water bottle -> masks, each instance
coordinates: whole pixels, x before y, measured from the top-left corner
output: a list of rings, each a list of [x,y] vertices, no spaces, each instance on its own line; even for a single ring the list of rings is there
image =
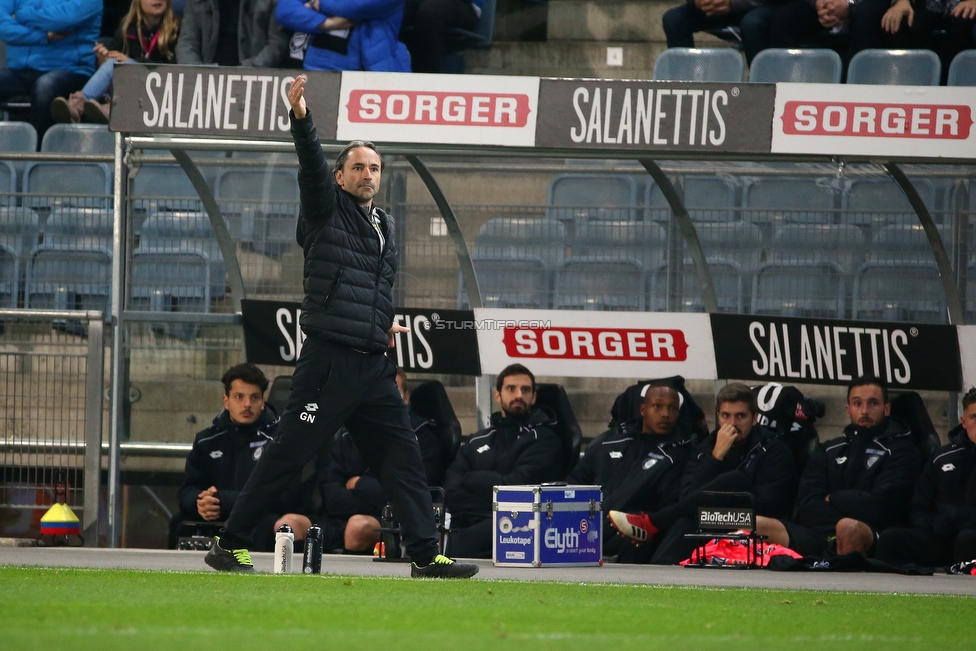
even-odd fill
[[[293,552],[294,534],[292,529],[288,524],[284,524],[277,529],[275,537],[275,545],[273,565],[273,573],[280,574],[290,574],[293,570]]]
[[[317,525],[313,524],[308,530],[306,534],[302,570],[303,574],[320,574],[323,549],[323,533],[321,528]]]

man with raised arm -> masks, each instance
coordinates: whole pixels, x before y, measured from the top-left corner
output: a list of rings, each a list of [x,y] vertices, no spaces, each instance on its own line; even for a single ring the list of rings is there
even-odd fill
[[[408,411],[395,383],[396,365],[384,354],[393,344],[393,334],[409,330],[394,323],[392,289],[397,271],[392,218],[373,204],[381,179],[383,163],[373,144],[359,139],[345,146],[330,172],[303,95],[307,76],[300,74],[289,89],[291,128],[298,156],[301,210],[295,235],[304,252],[304,298],[300,324],[307,337],[296,365],[289,401],[279,424],[278,437],[267,449],[250,477],[205,562],[221,571],[254,571],[247,547],[254,527],[296,473],[344,423],[367,464],[375,470],[399,517],[413,577],[466,578],[478,573],[478,565],[458,563],[438,553],[438,538],[419,445],[409,421]]]

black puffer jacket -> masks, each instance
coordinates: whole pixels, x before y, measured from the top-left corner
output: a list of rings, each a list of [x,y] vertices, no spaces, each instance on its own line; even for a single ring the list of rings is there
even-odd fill
[[[557,419],[547,408],[536,406],[525,418],[503,417],[500,412],[492,414],[490,427],[475,434],[460,449],[454,461],[448,468],[444,484],[447,507],[456,525],[467,526],[491,516],[492,487],[496,485],[530,485],[559,480],[563,469],[561,442],[552,429]]]
[[[753,506],[756,514],[776,518],[785,518],[791,516],[798,481],[792,453],[786,445],[773,437],[773,433],[758,425],[752,428],[747,438],[739,444],[732,446],[721,461],[712,456],[717,434],[713,431],[698,447],[692,459],[687,465],[683,479],[683,494],[688,495],[698,490],[725,473],[737,473],[744,479],[754,500]]]
[[[682,473],[692,454],[692,432],[680,426],[669,435],[643,434],[641,418],[628,421],[600,435],[589,444],[583,457],[569,475],[567,481],[571,484],[599,484],[603,489],[603,511],[616,510],[631,512],[649,512],[671,505],[679,499]]]
[[[238,496],[266,446],[274,437],[278,419],[277,415],[271,406],[267,404],[258,419],[252,425],[238,425],[231,420],[227,410],[223,410],[214,419],[211,426],[196,435],[192,449],[186,461],[184,481],[178,491],[178,499],[181,511],[188,519],[200,519],[195,502],[199,493],[213,485],[218,489],[217,496],[220,501],[220,519],[224,520],[229,514]]]
[[[371,515],[378,518],[389,499],[377,476],[366,464],[347,429],[333,443],[324,478],[319,484],[322,502],[321,510],[332,517],[345,519],[357,514]],[[435,485],[444,474],[443,453],[436,434],[432,428],[432,422],[410,410],[411,425],[417,437],[429,485]],[[346,488],[346,481],[355,476],[360,477],[353,489]]]
[[[396,270],[396,255],[392,218],[374,206],[371,213],[379,219],[385,243],[381,251],[379,238],[366,210],[358,205],[351,195],[335,185],[332,171],[323,154],[310,113],[299,121],[291,112],[291,127],[299,160],[299,180],[302,208],[296,231],[297,240],[304,250],[304,297],[300,324],[306,335],[318,336],[343,346],[369,353],[384,353],[388,347],[388,335],[394,316],[392,291]]]
[[[886,418],[877,428],[864,429],[849,425],[842,436],[822,444],[812,453],[800,481],[797,500],[796,518],[799,523],[810,526],[833,525],[842,518],[849,517],[864,522],[877,529],[904,524],[908,516],[908,506],[924,459],[907,424],[896,418]]]
[[[939,449],[925,467],[919,480],[910,507],[912,525],[929,531],[942,539],[953,539],[962,529],[976,529],[976,445],[970,440],[961,425],[949,433],[950,444]]]

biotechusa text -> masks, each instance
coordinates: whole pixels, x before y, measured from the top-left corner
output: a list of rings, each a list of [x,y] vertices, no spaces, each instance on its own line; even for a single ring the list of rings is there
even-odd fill
[[[574,143],[601,144],[676,146],[681,145],[702,145],[721,146],[727,140],[726,117],[723,113],[730,100],[729,92],[721,90],[654,88],[621,89],[579,86],[573,91],[573,108],[579,123],[571,127],[570,138]],[[733,96],[739,94],[733,88]]]
[[[290,128],[288,109],[287,91],[295,77],[282,75],[254,74],[155,72],[148,73],[145,82],[145,90],[149,105],[142,113],[142,123],[148,128],[247,130],[287,132]]]
[[[508,328],[532,328],[547,329],[551,328],[551,321],[531,320],[502,320],[492,319],[470,320],[449,320],[442,319],[429,321],[423,326],[428,329],[445,330],[504,330]]]
[[[883,378],[889,383],[908,384],[912,377],[912,370],[905,350],[915,329],[885,328],[795,324],[753,321],[748,326],[749,337],[757,355],[752,361],[752,369],[756,375],[777,378],[832,380],[847,382],[868,372]]]
[[[702,510],[699,514],[699,523],[704,524],[742,526],[752,526],[753,522],[752,512],[746,511],[736,511]]]

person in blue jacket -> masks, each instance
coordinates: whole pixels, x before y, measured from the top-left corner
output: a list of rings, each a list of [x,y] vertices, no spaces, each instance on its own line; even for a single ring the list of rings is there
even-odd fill
[[[275,19],[285,28],[311,35],[304,59],[304,68],[311,70],[358,70],[400,72],[411,72],[410,57],[405,45],[398,40],[405,0],[278,0]]]
[[[0,40],[6,44],[7,68],[0,69],[0,102],[22,95],[29,95],[31,103],[30,121],[38,132],[39,140],[54,121],[50,113],[53,100],[81,89],[95,69],[95,55],[93,48],[99,35],[103,10],[102,0],[0,0]]]

